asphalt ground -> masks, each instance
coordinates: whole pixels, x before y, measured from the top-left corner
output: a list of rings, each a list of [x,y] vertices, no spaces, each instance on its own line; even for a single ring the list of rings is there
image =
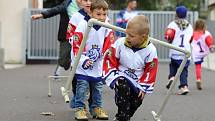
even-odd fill
[[[60,89],[61,85],[65,84],[65,81],[52,81],[52,96],[48,98],[48,81],[47,76],[52,74],[56,66],[57,65],[50,65],[28,65],[23,67],[12,69],[0,70],[0,121],[75,121],[74,116],[74,110],[70,109],[69,104],[64,103],[63,97],[62,97]],[[215,75],[214,71],[203,69],[202,75],[203,81],[203,90],[200,91],[196,89],[195,78],[195,72],[193,64],[189,69],[189,78],[188,76],[190,93],[187,95],[176,95],[177,87],[171,95],[169,100],[162,114],[162,121],[215,121],[215,115],[214,111],[215,105]],[[167,82],[168,70],[168,63],[160,63],[154,93],[146,96],[141,106],[132,118],[131,121],[153,121],[153,118],[151,114],[151,110],[157,111],[161,105],[162,101],[163,101],[167,91],[165,87]],[[104,109],[108,112],[110,120],[113,120],[115,114],[117,109],[114,102],[114,92],[104,85],[103,97],[104,101]],[[51,112],[55,115],[41,115],[42,112]],[[96,121],[98,120],[92,119],[89,114],[90,121]]]

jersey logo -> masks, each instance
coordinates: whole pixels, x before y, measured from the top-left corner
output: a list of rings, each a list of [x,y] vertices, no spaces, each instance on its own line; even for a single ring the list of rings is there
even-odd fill
[[[87,52],[87,56],[94,62],[95,62],[99,59],[97,58],[100,58],[100,48],[98,48],[98,45],[92,45],[92,48]]]
[[[127,69],[129,70],[125,70],[124,73],[133,79],[136,80],[138,79],[137,75],[135,74],[135,70],[130,68]]]
[[[78,35],[73,35],[73,41],[78,42],[79,40],[79,39]]]

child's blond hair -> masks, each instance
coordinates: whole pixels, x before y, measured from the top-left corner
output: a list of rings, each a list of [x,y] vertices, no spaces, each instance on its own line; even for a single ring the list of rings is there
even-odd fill
[[[136,28],[135,29],[135,31],[139,34],[144,34],[148,35],[150,30],[150,24],[148,19],[149,18],[144,15],[139,15],[137,16],[136,16],[129,21],[128,23],[128,27]]]

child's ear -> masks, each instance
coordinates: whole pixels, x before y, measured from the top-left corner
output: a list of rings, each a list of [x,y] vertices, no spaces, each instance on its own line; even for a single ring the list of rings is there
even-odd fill
[[[149,36],[146,34],[142,34],[142,38],[145,38]]]

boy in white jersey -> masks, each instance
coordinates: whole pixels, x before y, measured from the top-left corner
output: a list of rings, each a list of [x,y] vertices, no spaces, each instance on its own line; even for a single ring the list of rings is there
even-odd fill
[[[165,39],[169,42],[176,46],[183,48],[189,51],[190,51],[190,44],[193,33],[193,29],[192,27],[185,18],[186,18],[187,12],[187,10],[185,6],[179,6],[177,7],[176,8],[176,19],[169,24],[166,30],[165,35]],[[169,81],[166,87],[168,90],[174,79],[174,77],[185,55],[181,52],[171,49],[169,54],[171,59],[171,62],[169,66],[170,73],[169,74]],[[180,76],[180,81],[179,90],[178,94],[185,95],[189,92],[188,87],[187,79],[188,75],[188,67],[190,62],[190,58],[189,58]]]
[[[89,11],[90,13],[90,8],[92,1],[93,0],[79,0],[80,4],[82,5],[82,9],[80,9],[77,13],[76,11],[70,19],[68,25],[67,32],[67,36],[66,36],[69,41],[72,47],[73,43],[71,40],[72,40],[71,38],[74,33],[77,26],[80,21],[80,20],[84,19],[84,17],[88,16]],[[70,106],[71,108],[75,108],[75,102],[76,88],[77,80],[75,76],[72,82],[72,89],[73,95],[71,103],[70,101]],[[71,61],[74,60],[73,48],[71,48]],[[88,101],[89,103],[89,107],[90,107],[92,100],[92,98],[90,94]]]
[[[150,28],[149,25],[149,21],[147,17],[143,15],[138,15],[131,19],[128,23],[126,30],[126,37],[122,37],[115,41],[116,42],[112,45],[107,54],[104,58],[104,70],[103,72],[106,84],[111,88],[115,90],[115,102],[118,108],[118,112],[115,116],[117,121],[129,121],[130,119],[136,111],[138,107],[142,104],[142,100],[147,93],[152,93],[154,87],[157,71],[158,64],[157,53],[155,46],[150,42],[149,35]]]
[[[75,112],[75,119],[78,120],[88,120],[87,114],[85,108],[85,100],[87,91],[89,87],[89,84],[91,84],[92,94],[92,102],[91,106],[92,110],[91,114],[96,118],[99,119],[108,120],[108,115],[103,111],[102,106],[102,84],[103,86],[102,79],[103,59],[103,55],[105,51],[109,48],[111,43],[113,43],[114,39],[114,35],[112,30],[96,25],[94,25],[89,33],[88,39],[87,39],[85,47],[80,59],[75,75],[77,79],[76,91],[75,102],[76,111]],[[90,16],[85,16],[85,18],[79,22],[79,23],[72,37],[73,45],[73,52],[75,56],[76,56],[81,43],[83,38],[84,33],[87,27],[87,23],[90,18],[94,18],[100,21],[105,22],[107,16],[108,8],[108,4],[103,0],[96,0],[92,2],[90,10]]]
[[[202,19],[198,19],[195,23],[194,27],[194,31],[192,43],[191,42],[192,50],[192,54],[193,60],[195,64],[196,76],[196,80],[197,88],[198,90],[202,90],[201,70],[201,64],[203,61],[204,57],[208,55],[210,51],[211,52],[214,52],[215,49],[213,43],[213,38],[211,34],[207,29],[206,31],[206,25],[204,20]]]

